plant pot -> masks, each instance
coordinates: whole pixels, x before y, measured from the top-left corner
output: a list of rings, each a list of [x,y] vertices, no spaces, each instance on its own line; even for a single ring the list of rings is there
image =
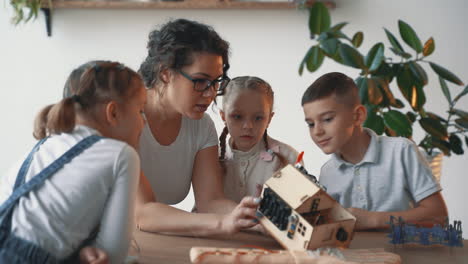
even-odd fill
[[[424,150],[420,151],[422,152],[429,164],[433,174],[438,183],[440,183],[440,180],[442,168],[443,153],[438,151],[432,151],[434,152],[430,155],[426,152]]]

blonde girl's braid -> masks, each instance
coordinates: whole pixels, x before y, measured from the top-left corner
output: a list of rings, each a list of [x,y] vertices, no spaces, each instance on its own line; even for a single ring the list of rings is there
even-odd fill
[[[267,133],[267,129],[266,128],[263,135],[263,139],[265,144],[265,150],[267,151],[269,150],[268,137]]]
[[[227,126],[225,126],[219,138],[220,144],[220,154],[219,159],[220,161],[224,161],[225,160],[226,144],[226,139],[229,132]]]
[[[263,135],[263,139],[265,144],[265,151],[269,152],[272,155],[276,155],[280,161],[281,164],[279,169],[284,167],[284,166],[288,165],[289,162],[279,153],[276,153],[276,152],[273,154],[272,150],[269,149],[268,137],[267,130],[266,128],[265,131]]]

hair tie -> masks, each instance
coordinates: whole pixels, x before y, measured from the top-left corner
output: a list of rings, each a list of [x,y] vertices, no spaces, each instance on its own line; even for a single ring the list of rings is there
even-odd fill
[[[96,65],[93,66],[93,68],[96,73],[99,73],[101,71],[102,67],[101,66],[96,64]]]
[[[77,103],[81,104],[81,97],[78,95],[75,94],[71,96],[72,101]]]

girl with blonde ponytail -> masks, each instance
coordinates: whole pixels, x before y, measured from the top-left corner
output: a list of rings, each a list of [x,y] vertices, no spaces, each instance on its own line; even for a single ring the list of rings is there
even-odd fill
[[[145,121],[142,115],[146,99],[146,90],[140,76],[135,72],[119,63],[106,61],[91,61],[77,68],[70,75],[64,88],[64,97],[60,102],[45,107],[38,115],[35,121],[33,135],[39,141],[20,166],[13,167],[8,174],[0,178],[0,263],[120,263],[124,261],[133,229],[134,203],[140,171],[140,161],[136,150],[139,137]]]

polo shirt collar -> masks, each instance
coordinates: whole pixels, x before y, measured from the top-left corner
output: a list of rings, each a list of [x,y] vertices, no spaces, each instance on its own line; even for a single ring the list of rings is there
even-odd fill
[[[377,134],[372,130],[368,128],[364,128],[364,131],[369,134],[370,138],[371,137],[369,145],[367,150],[363,158],[359,163],[355,164],[355,165],[343,160],[340,156],[335,153],[334,152],[331,156],[331,160],[336,166],[337,167],[348,166],[352,166],[359,165],[367,163],[377,163],[379,160],[380,155],[381,151],[381,146],[380,141]]]

